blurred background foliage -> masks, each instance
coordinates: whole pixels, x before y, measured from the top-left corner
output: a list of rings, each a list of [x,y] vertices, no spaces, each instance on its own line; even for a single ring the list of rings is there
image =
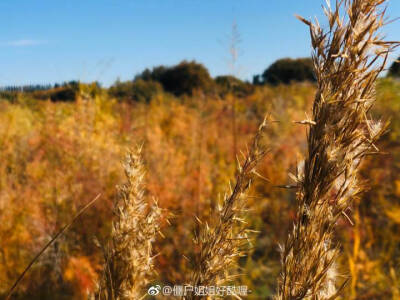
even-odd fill
[[[283,243],[295,216],[295,195],[293,191],[280,189],[273,186],[291,183],[287,172],[293,172],[305,153],[306,132],[305,127],[292,123],[310,116],[315,87],[308,71],[292,74],[293,60],[284,60],[267,69],[254,85],[229,75],[211,78],[206,68],[195,62],[184,62],[172,67],[159,66],[143,72],[130,81],[116,83],[108,89],[94,83],[71,82],[54,86],[9,87],[1,90],[0,111],[0,294],[4,294],[32,258],[55,233],[70,220],[83,205],[101,193],[101,199],[61,238],[40,258],[20,285],[16,299],[87,299],[96,288],[95,283],[101,267],[102,253],[93,243],[94,236],[102,242],[107,238],[112,218],[112,202],[116,194],[115,186],[123,181],[123,172],[120,162],[127,149],[143,142],[148,196],[157,198],[161,207],[166,208],[174,215],[170,225],[163,224],[164,239],[160,237],[156,244],[158,277],[154,280],[164,284],[182,284],[188,281],[192,266],[190,261],[196,252],[192,239],[196,226],[194,215],[205,221],[228,190],[229,181],[234,181],[237,150],[245,150],[259,124],[267,113],[273,121],[266,134],[271,150],[259,167],[259,173],[270,181],[257,179],[250,192],[248,221],[251,228],[257,231],[249,256],[241,259],[239,272],[244,274],[234,284],[246,284],[253,292],[249,299],[266,299],[274,293],[280,270],[279,244]],[[345,219],[340,221],[338,235],[343,252],[340,269],[344,276],[351,276],[343,299],[400,299],[400,83],[395,73],[390,72],[388,77],[380,79],[377,86],[377,104],[372,113],[378,117],[391,119],[389,129],[378,146],[386,154],[368,158],[362,173],[368,190],[352,209],[353,226]],[[306,60],[298,60],[302,69]]]

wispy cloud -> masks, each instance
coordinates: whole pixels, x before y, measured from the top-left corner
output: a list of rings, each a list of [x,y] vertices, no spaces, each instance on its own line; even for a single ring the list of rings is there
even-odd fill
[[[30,39],[19,39],[21,40],[16,40],[10,41],[3,43],[3,45],[13,47],[23,47],[34,46],[44,44],[46,43],[46,41]]]

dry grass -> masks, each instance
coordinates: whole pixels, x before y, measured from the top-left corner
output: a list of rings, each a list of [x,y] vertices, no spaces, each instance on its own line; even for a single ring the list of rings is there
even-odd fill
[[[282,250],[282,271],[276,299],[334,299],[341,290],[337,286],[341,283],[336,266],[336,259],[339,253],[339,246],[334,240],[335,225],[339,217],[344,216],[350,220],[347,214],[351,207],[353,201],[364,189],[358,177],[359,168],[365,156],[379,151],[374,144],[385,128],[384,123],[369,119],[368,113],[375,100],[374,87],[377,77],[384,68],[389,54],[398,43],[384,41],[379,32],[385,21],[385,0],[337,0],[334,8],[327,6],[325,13],[330,24],[326,31],[321,28],[317,21],[313,23],[300,17],[302,21],[310,27],[313,50],[313,58],[318,84],[318,88],[313,107],[313,117],[308,134],[308,154],[303,167],[299,168],[295,178],[298,189],[297,195],[298,207],[297,217],[293,229]]]
[[[109,244],[104,251],[105,255],[105,262],[100,294],[100,298],[113,300],[122,299],[139,299],[144,295],[143,289],[148,282],[154,271],[153,266],[152,244],[154,241],[159,230],[159,224],[161,211],[156,202],[151,206],[145,201],[143,184],[144,176],[144,170],[141,158],[141,148],[128,154],[123,165],[125,170],[127,181],[124,185],[118,187],[118,196],[114,205],[114,217],[111,234],[112,238]]]
[[[267,151],[262,139],[267,124],[265,119],[257,131],[250,149],[239,167],[235,185],[233,189],[231,187],[230,193],[225,195],[222,206],[212,217],[211,224],[204,224],[200,222],[200,231],[194,242],[199,245],[200,251],[196,264],[196,268],[192,277],[192,286],[216,286],[233,278],[235,276],[230,275],[232,268],[236,263],[238,258],[245,255],[249,237],[248,233],[252,231],[246,228],[246,223],[243,218],[243,214],[246,209],[246,194],[256,174],[256,167],[258,163],[265,155]],[[190,295],[187,299],[200,299],[200,296]]]
[[[73,225],[75,221],[79,219],[83,213],[95,203],[99,199],[101,195],[99,193],[95,198],[88,203],[82,208],[79,211],[69,223],[62,227],[62,229],[58,231],[54,237],[48,242],[46,244],[34,257],[19,276],[10,289],[6,295],[5,300],[11,299],[12,296],[17,287],[22,280],[26,274],[39,259],[46,251],[48,249]]]
[[[358,173],[364,157],[378,152],[375,142],[386,128],[384,122],[370,120],[369,112],[375,100],[374,85],[377,77],[386,64],[387,56],[398,43],[384,42],[378,31],[384,24],[384,0],[342,0],[332,9],[328,6],[326,10],[329,26],[325,32],[318,24],[299,18],[310,27],[314,53],[313,57],[318,83],[312,118],[298,123],[308,126],[308,155],[293,177],[296,182],[298,211],[293,230],[282,248],[282,269],[276,299],[334,299],[338,294],[344,281],[338,271],[339,246],[335,240],[337,219],[345,217],[350,223],[352,202],[364,191]],[[189,124],[194,123],[197,112],[176,102],[162,104],[153,102],[148,106],[150,119],[145,129],[153,148],[147,154],[153,164],[152,193],[157,190],[164,202],[183,211],[192,211],[194,190],[203,198],[210,198],[217,189],[209,189],[205,192],[198,188],[206,177],[215,185],[218,178],[227,178],[227,167],[219,167],[218,177],[208,171],[216,166],[217,157],[227,157],[230,144],[222,129],[228,122],[219,123],[226,106],[211,99],[206,103],[208,112],[220,109],[212,116],[216,121],[204,129],[211,134],[204,144],[213,145],[216,154],[204,152],[208,166],[202,177],[188,174],[193,144],[181,142],[192,139]],[[99,298],[104,299],[140,299],[145,293],[144,288],[154,273],[152,247],[158,231],[161,212],[157,205],[149,205],[144,196],[144,170],[139,149],[127,156],[124,166],[128,182],[118,188],[119,193],[115,203],[111,238],[104,249],[104,268],[99,286]],[[195,286],[217,285],[233,279],[238,258],[246,254],[250,231],[244,220],[247,205],[246,194],[254,178],[256,165],[266,153],[262,140],[265,122],[260,128],[238,172],[235,185],[224,198],[221,207],[212,215],[209,223],[200,223],[200,230],[195,240],[199,249],[191,284]],[[108,171],[115,163],[110,158],[118,156],[119,146],[117,139],[109,144],[110,132],[130,132],[141,124],[129,122],[140,118],[128,111],[126,125],[111,113],[112,109],[102,104],[104,111],[99,123],[110,124],[105,127],[97,127],[80,117],[70,118],[54,127],[49,139],[42,143],[49,148],[56,140],[63,151],[69,144],[76,154],[85,149],[86,160],[64,160],[70,173],[56,186],[68,187],[69,179],[85,168],[89,169],[87,186],[94,189],[93,184],[103,166],[89,168],[83,163],[114,152],[107,160]],[[42,193],[32,187],[43,180],[42,173],[54,180],[46,172],[65,164],[42,164],[40,169],[35,159],[25,169],[20,146],[27,135],[31,135],[32,128],[19,126],[22,133],[6,136],[10,140],[20,140],[5,154],[22,156],[14,161],[4,156],[13,163],[5,165],[3,175],[8,176],[8,169],[21,169],[20,188],[16,189],[12,177],[7,184],[9,196],[25,191],[26,175],[32,182],[22,197],[39,206]],[[188,270],[183,267],[176,246],[187,247],[189,243],[185,239],[189,222],[176,224],[175,237],[178,243],[162,244],[172,250],[164,261],[164,274],[176,267],[176,273],[183,273]],[[387,286],[398,286],[395,270],[390,266],[393,283],[386,283],[386,277],[380,274],[367,285],[365,280],[359,282],[365,287],[380,286],[373,295],[383,295]],[[14,229],[9,231],[3,230],[3,248],[11,252],[27,242],[23,239],[13,238],[9,245],[5,242]],[[256,94],[247,100],[246,113],[253,109],[253,101],[259,107],[271,97],[271,90],[265,94]],[[380,265],[371,259],[368,264],[376,266],[368,271],[369,275],[378,269],[389,270],[387,262],[397,256],[393,250]],[[282,115],[288,108],[297,111],[300,107],[283,103],[280,89],[276,115]],[[38,151],[37,157],[45,156],[64,157],[57,149],[42,153]],[[32,223],[17,223],[24,231],[15,236],[34,236],[35,232],[27,234],[24,230]],[[20,115],[21,107],[14,107],[13,120],[27,120]],[[28,266],[11,289],[10,294],[39,255]],[[257,117],[246,117],[242,113],[242,127]],[[93,132],[107,132],[92,139],[86,139]],[[276,215],[284,213],[284,206],[276,205]],[[81,124],[88,125],[81,137],[74,133],[82,130]],[[2,270],[15,268],[4,260]],[[62,194],[78,195],[74,190],[66,189]],[[44,272],[39,272],[29,282],[36,282]],[[267,277],[262,274],[254,279],[258,283]],[[285,159],[290,151],[275,154]],[[389,241],[394,228],[384,233]],[[10,204],[23,207],[20,202],[7,200]],[[394,236],[390,247],[395,249],[397,241]],[[43,252],[53,242],[55,238],[40,251]],[[138,135],[132,135],[127,141],[135,140]],[[160,276],[161,281],[171,277],[178,282],[174,277]],[[32,147],[28,146],[24,153],[30,153]],[[20,218],[10,217],[5,223]],[[277,130],[276,135],[288,136]],[[50,126],[44,123],[43,132]],[[297,143],[292,141],[287,148]],[[58,141],[55,137],[65,138]]]

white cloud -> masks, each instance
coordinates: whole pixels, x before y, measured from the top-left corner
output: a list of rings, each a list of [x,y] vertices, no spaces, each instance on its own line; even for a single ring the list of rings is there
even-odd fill
[[[14,47],[24,47],[40,45],[46,43],[45,41],[29,39],[19,39],[21,40],[17,40],[9,41],[2,44],[4,45]]]

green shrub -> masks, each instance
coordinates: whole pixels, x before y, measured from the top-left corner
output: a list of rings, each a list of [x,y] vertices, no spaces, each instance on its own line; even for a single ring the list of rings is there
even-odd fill
[[[117,81],[109,90],[109,94],[114,97],[120,99],[131,101],[148,102],[157,94],[162,92],[162,87],[160,83],[150,80],[137,79],[134,81],[121,82]]]
[[[388,76],[395,77],[400,77],[400,56],[397,61],[393,62],[388,72]]]
[[[215,82],[217,86],[217,90],[219,95],[223,98],[226,94],[231,93],[237,96],[242,97],[249,95],[254,91],[254,86],[247,82],[245,82],[235,77],[230,75],[225,75],[227,76],[218,76],[215,78]]]
[[[178,96],[185,94],[188,95],[192,95],[193,91],[197,90],[206,93],[213,91],[214,87],[214,82],[207,69],[201,64],[194,62],[183,61],[175,66],[169,67],[161,66],[155,67],[151,70],[147,69],[135,77],[135,82],[139,80],[150,81],[154,81],[158,82],[163,86],[164,90]]]
[[[134,81],[136,81],[140,79],[147,81],[152,81],[161,82],[162,78],[167,70],[168,70],[168,67],[162,66],[163,65],[159,66],[153,67],[153,69],[151,70],[147,68],[141,73],[136,76],[135,77]]]
[[[288,84],[293,81],[297,82],[308,81],[314,82],[316,79],[314,73],[312,60],[309,58],[301,58],[297,59],[285,58],[284,59],[280,59],[275,62],[264,71],[262,75],[262,83],[266,84],[264,83],[275,85],[283,83],[284,84]],[[260,84],[259,77],[257,77],[258,82],[253,82],[256,84]]]
[[[202,91],[206,93],[212,91],[214,85],[214,81],[209,74],[208,70],[201,64],[197,63],[193,61],[191,62],[184,61],[179,64],[171,68],[167,69],[161,78],[161,82],[165,90],[174,94],[178,96],[183,94],[192,95],[193,91],[198,90]]]

